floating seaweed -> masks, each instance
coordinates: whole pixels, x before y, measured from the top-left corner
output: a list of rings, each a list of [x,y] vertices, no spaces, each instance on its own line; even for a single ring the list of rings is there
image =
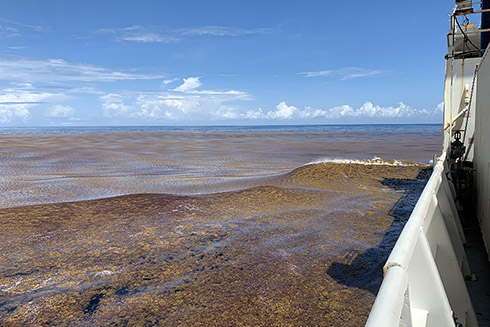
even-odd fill
[[[380,268],[426,181],[428,168],[418,164],[392,165],[369,165],[354,163],[322,162],[304,166],[287,173],[263,179],[262,185],[235,191],[189,196],[158,194],[135,194],[88,201],[49,204],[0,209],[0,324],[10,326],[132,325],[192,326],[360,326],[364,324],[381,280]]]

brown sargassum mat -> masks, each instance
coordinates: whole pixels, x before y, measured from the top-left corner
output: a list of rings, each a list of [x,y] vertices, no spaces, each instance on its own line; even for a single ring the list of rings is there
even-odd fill
[[[382,267],[430,173],[430,169],[420,164],[394,165],[370,165],[326,162],[308,165],[276,177],[264,179],[264,185],[237,191],[195,196],[179,196],[160,194],[136,194],[97,200],[0,209],[0,326],[332,326],[364,326],[382,277]]]

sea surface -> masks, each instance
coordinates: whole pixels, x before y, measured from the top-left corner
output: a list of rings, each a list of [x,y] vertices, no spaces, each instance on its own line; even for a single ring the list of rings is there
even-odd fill
[[[319,126],[189,127],[116,127],[0,128],[0,325],[17,326],[363,326],[382,279],[382,267],[431,172],[429,161],[441,152],[442,125],[326,125]]]

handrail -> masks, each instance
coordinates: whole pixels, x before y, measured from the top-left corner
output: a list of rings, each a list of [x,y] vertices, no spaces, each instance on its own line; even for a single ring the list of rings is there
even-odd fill
[[[383,269],[384,273],[393,266],[399,266],[405,269],[408,265],[415,246],[414,240],[418,235],[419,228],[424,225],[424,220],[428,218],[426,215],[429,210],[431,203],[430,199],[434,194],[440,183],[440,176],[444,168],[440,158],[434,168],[433,172],[412,212],[412,213],[404,228]]]
[[[470,274],[463,247],[464,237],[460,232],[461,228],[445,172],[446,153],[437,159],[433,172],[391,253],[383,269],[384,278],[367,322],[367,327],[392,326],[455,326],[455,318],[463,326],[477,326],[476,317],[463,278],[463,274]]]
[[[472,3],[472,7],[466,9],[458,9],[455,6],[452,13],[450,16],[450,29],[447,38],[449,51],[446,57],[464,57],[468,58],[475,57],[479,57],[483,53],[484,49],[480,49],[480,44],[474,44],[470,37],[474,38],[474,37],[478,38],[481,34],[490,32],[490,29],[486,28],[481,29],[481,26],[476,27],[476,22],[469,24],[469,20],[467,20],[467,16],[490,12],[490,9],[475,10],[473,6],[478,3]],[[458,21],[458,16],[464,16],[464,22],[462,27]],[[456,46],[456,36],[460,39],[460,43]],[[475,27],[468,28],[471,26],[475,26]],[[456,47],[460,48],[457,51]],[[470,44],[473,48],[469,47]],[[462,45],[462,51],[460,50]]]
[[[383,282],[379,291],[367,322],[366,327],[377,326],[381,327],[386,326],[399,326],[404,302],[404,296],[392,296],[397,295],[404,294],[408,286],[408,276],[405,270],[400,267],[394,266],[386,272]],[[390,302],[390,305],[385,305]]]

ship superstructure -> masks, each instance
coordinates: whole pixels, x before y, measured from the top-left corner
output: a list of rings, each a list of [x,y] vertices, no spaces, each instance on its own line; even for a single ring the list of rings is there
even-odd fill
[[[444,137],[442,154],[434,163],[433,173],[414,209],[384,267],[384,279],[366,326],[478,326],[478,321],[464,279],[490,278],[490,276],[475,276],[470,269],[465,248],[468,244],[461,222],[463,210],[476,214],[486,248],[487,260],[490,253],[490,57],[488,44],[490,40],[490,0],[474,3],[470,0],[458,0],[450,17],[450,29],[447,36],[448,52],[445,57],[446,63],[444,102]],[[474,206],[474,211],[469,209]]]

